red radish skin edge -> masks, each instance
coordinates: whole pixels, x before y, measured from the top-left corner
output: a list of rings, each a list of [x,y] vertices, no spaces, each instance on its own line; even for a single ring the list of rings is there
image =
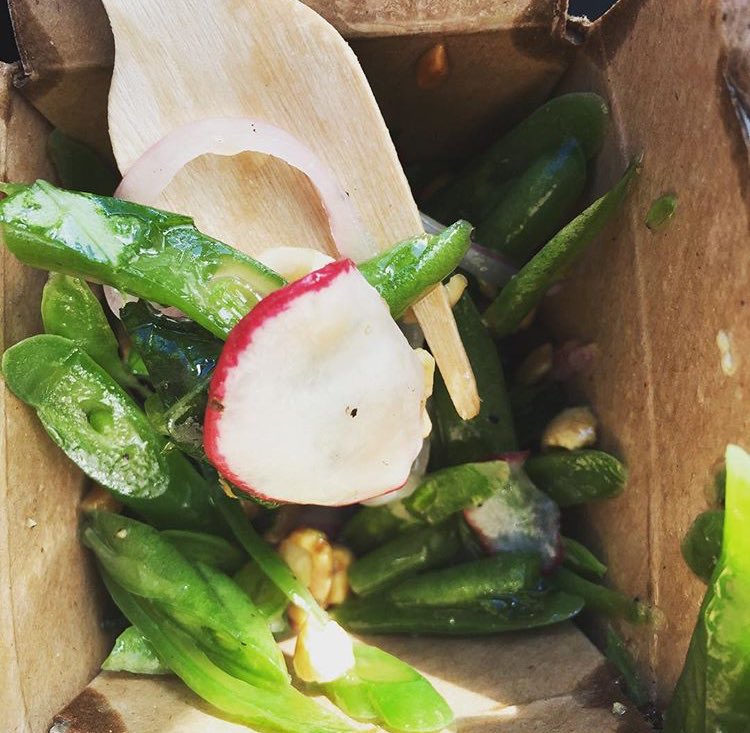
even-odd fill
[[[341,275],[356,269],[355,263],[350,258],[332,262],[289,285],[271,293],[260,301],[230,332],[213,373],[213,377],[209,386],[209,393],[204,422],[204,446],[207,456],[218,472],[236,488],[247,494],[264,500],[278,502],[277,498],[266,495],[246,483],[230,469],[219,447],[219,419],[224,408],[223,404],[226,388],[226,379],[231,369],[237,366],[239,355],[251,344],[254,332],[262,327],[265,322],[288,309],[297,298],[307,293],[320,291],[328,287]],[[398,490],[408,481],[409,471],[399,485],[381,492],[385,494]]]

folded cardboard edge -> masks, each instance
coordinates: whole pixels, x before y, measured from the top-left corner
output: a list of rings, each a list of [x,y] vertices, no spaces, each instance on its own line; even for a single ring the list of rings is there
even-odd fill
[[[612,585],[657,604],[662,621],[653,627],[620,627],[663,705],[667,702],[679,673],[705,588],[690,572],[681,557],[680,542],[695,516],[717,500],[710,490],[727,442],[747,445],[750,329],[746,314],[750,284],[750,167],[740,125],[725,80],[730,44],[723,30],[728,5],[720,0],[687,9],[650,0],[622,0],[592,37],[586,54],[579,56],[565,80],[565,89],[594,89],[609,95],[619,139],[609,141],[596,170],[595,189],[601,191],[616,179],[630,154],[645,152],[643,173],[619,219],[593,247],[547,309],[560,337],[597,342],[600,356],[593,373],[577,378],[577,392],[593,404],[603,426],[603,446],[622,455],[631,473],[624,495],[580,513],[580,529],[607,561]],[[675,193],[679,199],[674,219],[660,231],[650,232],[644,218],[653,200],[665,193]],[[603,639],[603,624],[593,626],[598,639]],[[750,10],[744,5],[744,25],[750,21]],[[740,12],[742,1],[732,4]]]
[[[482,124],[511,110],[502,100],[517,102],[535,88],[547,93],[569,62],[573,45],[581,40],[588,26],[577,22],[573,33],[567,26],[567,0],[513,0],[499,4],[490,0],[413,0],[403,3],[310,0],[306,3],[319,12],[352,41],[369,76],[382,79],[379,92],[383,100],[393,100],[389,107],[396,109],[413,108],[413,116],[397,117],[393,122],[401,128],[406,146],[416,146],[420,158],[442,152],[440,148],[453,138],[456,129],[444,124],[439,140],[419,134],[419,124],[435,110],[452,109],[445,101],[449,94],[458,94],[460,104]],[[21,67],[14,81],[26,96],[56,127],[93,145],[102,153],[109,153],[106,120],[107,95],[114,57],[114,46],[107,17],[100,0],[77,0],[67,3],[63,14],[54,3],[39,3],[28,0],[8,0],[21,58]],[[401,37],[412,51],[410,56],[400,53],[406,67],[398,71],[413,79],[417,62],[429,45],[445,39],[456,47],[451,62],[454,69],[446,83],[438,90],[426,91],[413,84],[409,89],[414,99],[410,105],[394,89],[393,76],[386,77],[377,64],[370,66],[366,61],[374,54],[382,59],[380,48]],[[476,92],[477,74],[461,73],[461,58],[466,45],[476,42],[484,45],[488,71],[484,78],[493,78],[483,116],[479,111],[482,95]],[[530,59],[530,66],[519,79],[517,59]],[[514,92],[503,94],[504,81]],[[495,39],[500,39],[494,54],[490,52]]]
[[[95,673],[107,645],[99,623],[103,600],[90,558],[85,555],[77,538],[77,508],[83,487],[82,475],[48,439],[33,411],[20,403],[0,384],[0,599],[0,730],[21,733],[38,733],[47,725],[53,712],[68,701]],[[50,124],[12,87],[13,68],[0,63],[0,180],[29,181],[39,176],[55,180],[44,150]],[[21,266],[4,247],[0,248],[1,295],[0,300],[0,351],[41,329],[39,301],[46,274]]]

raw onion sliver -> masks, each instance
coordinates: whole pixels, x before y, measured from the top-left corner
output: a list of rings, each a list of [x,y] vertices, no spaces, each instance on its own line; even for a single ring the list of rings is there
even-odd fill
[[[256,152],[279,158],[306,175],[318,192],[327,215],[331,233],[338,252],[343,256],[359,261],[373,255],[373,246],[347,194],[325,163],[298,139],[283,129],[255,119],[243,118],[208,118],[188,123],[175,129],[149,148],[128,170],[115,193],[117,197],[148,205],[153,204],[179,171],[193,160],[205,154],[232,156],[244,152]]]

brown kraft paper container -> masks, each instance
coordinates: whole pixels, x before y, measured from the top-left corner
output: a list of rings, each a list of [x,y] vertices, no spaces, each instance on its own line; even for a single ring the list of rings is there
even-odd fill
[[[682,662],[704,588],[681,560],[679,543],[694,516],[711,504],[713,480],[727,441],[749,447],[750,293],[750,167],[747,142],[750,101],[750,11],[742,0],[665,3],[654,0],[622,0],[594,25],[566,15],[565,3],[524,0],[410,0],[406,2],[309,0],[351,43],[366,71],[404,161],[455,157],[488,141],[539,103],[554,90],[590,89],[607,96],[613,111],[613,130],[597,163],[589,198],[613,183],[632,154],[645,152],[644,170],[628,204],[545,308],[560,337],[596,342],[599,353],[594,370],[572,387],[601,418],[603,446],[623,456],[631,475],[623,496],[577,514],[578,530],[608,562],[610,584],[658,605],[664,620],[654,628],[620,627],[659,703],[667,701]],[[246,731],[216,717],[177,681],[101,674],[77,697],[96,674],[111,638],[100,628],[105,600],[90,562],[77,543],[77,506],[83,487],[82,477],[51,444],[29,411],[2,387],[0,523],[0,730],[22,733],[54,733],[153,733]],[[460,731],[602,733],[644,730],[636,713],[613,716],[612,702],[625,700],[611,682],[600,653],[573,625],[564,625],[544,632],[478,640],[382,639],[382,645],[413,663],[432,679],[456,710]],[[44,152],[50,122],[106,152],[106,93],[114,52],[107,20],[98,0],[68,0],[63,4],[10,0],[21,62],[0,66],[0,177],[20,182],[53,175]],[[38,302],[44,274],[23,268],[4,249],[0,251],[3,282],[0,327],[3,349],[40,329]],[[415,70],[424,51],[444,42],[450,70],[444,83],[430,90],[417,86]],[[653,234],[643,223],[651,202],[666,191],[678,194],[678,211],[669,226]],[[586,629],[599,642],[604,631],[594,620]]]

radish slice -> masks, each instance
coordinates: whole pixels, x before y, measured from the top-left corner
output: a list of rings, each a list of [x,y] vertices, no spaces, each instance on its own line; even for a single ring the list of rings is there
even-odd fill
[[[253,118],[207,118],[188,123],[175,129],[152,146],[128,169],[115,193],[116,197],[148,205],[153,204],[179,171],[193,160],[205,154],[232,156],[244,152],[256,152],[279,158],[306,175],[318,192],[327,215],[332,237],[339,253],[359,261],[370,257],[376,249],[364,228],[349,197],[325,163],[298,139],[281,128]]]
[[[463,510],[465,519],[474,532],[483,548],[489,554],[530,551],[539,553],[545,571],[554,568],[561,558],[560,523],[560,514],[558,506],[534,485],[517,463],[511,463],[511,479],[507,486],[494,494],[480,505]]]
[[[240,489],[274,501],[332,506],[351,504],[386,493],[404,485],[423,440],[424,367],[391,317],[387,306],[350,260],[336,261],[267,296],[231,331],[212,377],[204,427],[204,443],[208,457],[224,477]]]

